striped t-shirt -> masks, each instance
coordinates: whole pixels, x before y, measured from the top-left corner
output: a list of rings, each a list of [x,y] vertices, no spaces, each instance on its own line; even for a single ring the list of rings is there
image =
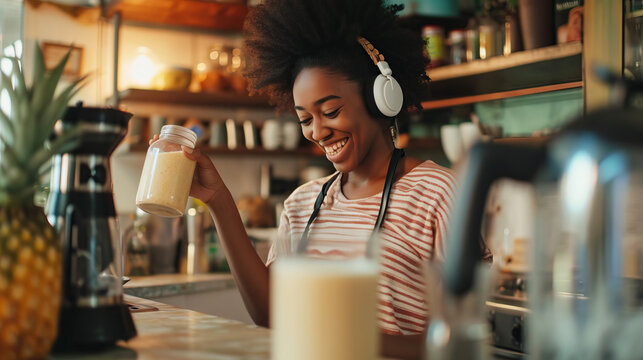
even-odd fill
[[[444,259],[446,222],[454,194],[455,180],[451,171],[430,161],[424,161],[393,184],[386,216],[383,223],[380,244],[381,271],[378,288],[379,296],[379,323],[382,331],[391,334],[414,334],[424,331],[427,319],[423,267],[429,259],[440,261]],[[350,200],[342,194],[339,176],[330,187],[317,217],[310,228],[307,254],[312,257],[327,258],[347,258],[364,256],[367,242],[373,230],[378,214],[381,198],[381,193],[366,198]],[[285,202],[278,232],[278,236],[269,253],[267,264],[271,263],[278,257],[295,252],[322,186],[331,176],[303,184],[291,194]]]

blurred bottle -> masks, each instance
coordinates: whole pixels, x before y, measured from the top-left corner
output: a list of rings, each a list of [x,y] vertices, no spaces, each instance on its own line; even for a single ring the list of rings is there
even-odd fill
[[[475,17],[471,17],[469,21],[465,30],[465,39],[466,57],[466,61],[469,62],[480,59],[480,42],[478,25],[478,19]]]
[[[491,0],[485,0],[483,3],[483,10],[479,25],[480,49],[480,59],[487,59],[495,56],[502,55],[502,50],[501,39],[504,35],[504,31],[502,31],[497,21],[492,17],[492,4]]]
[[[191,117],[188,118],[183,126],[193,131],[197,134],[197,139],[196,144],[202,143],[209,139],[209,133],[210,129],[204,125],[202,121],[197,118]]]
[[[449,32],[449,37],[448,41],[449,51],[450,56],[449,61],[450,64],[459,64],[463,63],[467,61],[466,51],[465,36],[465,30],[460,29],[456,29]]]
[[[131,225],[124,231],[126,242],[125,246],[124,267],[124,274],[130,276],[145,276],[150,274],[150,250],[148,242],[145,236],[145,225],[143,221],[135,218],[134,214],[130,214]]]
[[[518,0],[507,0],[505,19],[504,26],[505,34],[504,49],[503,53],[506,55],[523,50],[522,41],[522,36],[520,32],[520,26],[517,8],[518,4]]]

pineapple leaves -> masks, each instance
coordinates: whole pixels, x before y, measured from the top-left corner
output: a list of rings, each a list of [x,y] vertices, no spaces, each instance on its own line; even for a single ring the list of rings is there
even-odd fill
[[[48,75],[44,75],[38,82],[34,75],[33,90],[33,97],[31,103],[32,108],[40,110],[45,108],[50,103],[53,98],[65,65],[71,52],[69,50],[61,61]],[[38,61],[34,62],[34,74],[38,73],[45,74],[46,72],[44,68],[44,59],[42,63]]]
[[[3,173],[5,178],[8,183],[15,183],[23,180],[24,178],[25,172],[18,156],[14,150],[10,147],[6,145],[6,141],[4,137],[0,133],[0,142],[5,144],[3,151],[3,165]]]
[[[29,173],[37,173],[39,168],[53,156],[54,154],[71,150],[77,146],[79,142],[79,136],[82,130],[77,127],[65,131],[65,132],[54,140],[49,146],[50,147],[45,146],[40,149],[34,154],[27,164],[26,168]]]
[[[59,118],[63,115],[69,100],[75,96],[80,89],[84,86],[84,82],[88,77],[88,75],[84,75],[64,89],[56,99],[51,100],[41,114],[43,120],[48,121],[44,126],[44,128],[51,129]],[[45,134],[45,136],[42,140],[46,139],[49,134]]]
[[[5,131],[9,133],[11,140],[14,136],[15,138],[15,133],[13,125],[11,121],[7,115],[1,110],[0,111],[0,129],[5,129]],[[11,142],[6,145],[12,146],[14,142]]]
[[[15,90],[16,94],[27,94],[27,89],[26,82],[24,76],[24,72],[20,70],[21,68],[18,58],[14,57],[10,57],[9,60],[11,61],[15,82]]]
[[[44,55],[40,46],[35,46],[33,74],[32,83],[36,83],[37,79],[41,79],[45,77],[46,69],[45,61],[44,59]]]
[[[72,47],[52,70],[47,70],[41,46],[36,42],[33,65],[33,80],[29,86],[26,81],[20,58],[13,56],[6,59],[11,62],[11,71],[8,75],[0,71],[0,91],[7,93],[10,107],[8,112],[0,111],[0,206],[9,202],[23,203],[29,199],[38,181],[38,174],[53,154],[74,148],[79,142],[79,129],[68,129],[47,147],[45,144],[52,133],[55,122],[62,117],[70,100],[74,97],[86,82],[87,76],[83,76],[62,89],[58,89],[66,65],[71,53]]]

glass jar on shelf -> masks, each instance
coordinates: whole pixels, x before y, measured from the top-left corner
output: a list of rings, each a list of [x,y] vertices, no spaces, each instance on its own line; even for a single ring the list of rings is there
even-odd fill
[[[229,64],[227,68],[228,69],[228,73],[230,90],[242,94],[246,94],[248,84],[246,78],[241,74],[245,67],[245,59],[242,52],[241,48],[235,47],[231,49],[231,56]]]
[[[449,64],[459,64],[463,63],[467,61],[466,51],[465,36],[465,30],[461,29],[456,29],[449,32],[448,44],[449,48]]]
[[[437,67],[445,64],[447,56],[446,57],[445,47],[444,30],[442,27],[435,25],[426,25],[422,27],[422,37],[425,41],[426,45],[426,50],[430,59],[430,67]]]
[[[231,52],[231,48],[222,44],[215,44],[209,51],[207,60],[202,67],[204,71],[200,75],[199,80],[201,91],[208,92],[228,91],[230,87],[228,72],[228,66],[232,57]]]

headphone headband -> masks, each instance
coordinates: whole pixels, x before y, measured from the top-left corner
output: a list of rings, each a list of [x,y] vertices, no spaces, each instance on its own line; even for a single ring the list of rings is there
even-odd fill
[[[358,39],[357,39],[359,43],[364,49],[372,59],[374,64],[377,65],[377,63],[381,61],[385,61],[384,55],[379,52],[368,40],[363,37],[358,37]]]
[[[403,105],[403,92],[399,84],[392,76],[392,71],[389,66],[384,57],[369,41],[362,37],[358,37],[357,40],[367,53],[373,62],[380,70],[380,74],[376,76],[370,86],[365,86],[365,102],[371,113],[377,116],[393,117],[398,115]]]

